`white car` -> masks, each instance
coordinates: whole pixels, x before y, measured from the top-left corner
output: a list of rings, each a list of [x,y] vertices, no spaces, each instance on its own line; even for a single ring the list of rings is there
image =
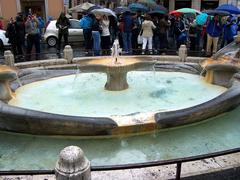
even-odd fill
[[[80,41],[84,41],[83,33],[83,29],[80,28],[80,21],[75,19],[70,19],[70,24],[71,24],[69,28],[69,34],[68,41],[71,42]],[[58,30],[56,26],[56,20],[53,20],[47,25],[46,30],[44,34],[44,40],[47,42],[48,46],[52,47],[56,45],[57,44],[58,36]],[[63,41],[63,38],[62,39]]]
[[[6,35],[6,31],[4,30],[0,30],[0,48],[1,50],[5,48],[4,47],[12,45],[9,43],[9,39],[6,37],[5,33]]]

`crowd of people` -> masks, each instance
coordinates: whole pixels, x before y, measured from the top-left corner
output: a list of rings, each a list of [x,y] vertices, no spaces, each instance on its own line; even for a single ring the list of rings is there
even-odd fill
[[[105,51],[110,49],[114,39],[118,37],[121,46],[125,54],[137,54],[141,53],[158,54],[167,49],[178,49],[181,44],[186,44],[189,49],[193,51],[205,51],[207,56],[209,56],[215,53],[221,47],[232,42],[240,29],[238,18],[231,15],[223,17],[218,15],[208,16],[205,24],[197,24],[196,19],[196,15],[193,14],[189,15],[173,16],[163,15],[151,16],[147,14],[142,15],[141,12],[132,13],[127,11],[119,15],[117,19],[110,19],[106,16],[96,16],[92,13],[84,14],[80,21],[80,25],[83,29],[84,37],[86,42],[85,47],[87,51],[94,49],[95,55],[99,55],[100,49]],[[94,36],[97,30],[98,34],[97,38]],[[97,22],[98,29],[95,27]]]
[[[181,44],[186,44],[189,49],[193,51],[204,51],[208,57],[222,47],[232,42],[240,29],[239,22],[239,18],[231,15],[229,16],[222,16],[216,15],[208,17],[205,24],[199,25],[196,21],[196,14],[172,16],[159,14],[154,16],[139,11],[134,13],[127,11],[123,13],[116,16],[118,17],[103,15],[95,15],[91,13],[84,12],[80,21],[80,26],[83,30],[83,33],[86,53],[91,53],[92,51],[94,55],[110,55],[110,49],[112,46],[113,42],[117,37],[124,54],[159,54],[169,49],[173,49],[177,50]],[[40,52],[40,42],[45,24],[45,23],[42,17],[38,17],[30,12],[30,13],[25,16],[19,13],[15,19],[11,18],[6,29],[6,34],[12,47],[12,51],[17,61],[23,61],[23,55],[25,54],[24,60],[30,60],[33,46],[34,44],[35,48],[36,60]],[[58,36],[57,53],[60,54],[61,46],[61,39],[64,38],[64,45],[68,45],[68,41],[70,22],[64,13],[61,13],[58,19],[57,18],[56,28],[58,28]]]
[[[35,46],[35,58],[39,60],[40,47],[40,43],[41,37],[44,31],[43,31],[45,27],[45,23],[42,17],[36,15],[29,12],[26,16],[21,13],[18,14],[15,19],[11,18],[6,28],[6,35],[9,40],[13,54],[14,54],[16,62],[21,61],[27,60],[27,61],[31,59],[31,57],[33,46]]]

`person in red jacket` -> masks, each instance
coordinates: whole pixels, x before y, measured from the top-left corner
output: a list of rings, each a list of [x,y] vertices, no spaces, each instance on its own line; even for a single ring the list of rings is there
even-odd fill
[[[4,27],[3,24],[3,20],[1,16],[0,18],[0,29],[2,29],[2,31]]]

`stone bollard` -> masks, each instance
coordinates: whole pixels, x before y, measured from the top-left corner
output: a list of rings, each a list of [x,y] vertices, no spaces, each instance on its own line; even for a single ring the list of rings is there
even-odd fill
[[[181,45],[179,49],[179,54],[178,54],[180,58],[180,61],[185,62],[187,57],[187,50],[186,45]]]
[[[72,63],[73,55],[73,51],[70,45],[66,45],[63,51],[64,53],[64,59],[66,59],[69,64]]]
[[[65,148],[60,152],[59,158],[56,164],[55,171],[56,180],[91,180],[90,162],[89,161],[84,155],[83,151],[78,147],[76,146],[69,146]]]
[[[7,66],[14,67],[14,63],[15,63],[14,57],[11,51],[9,50],[8,50],[4,52],[4,55],[5,63]]]

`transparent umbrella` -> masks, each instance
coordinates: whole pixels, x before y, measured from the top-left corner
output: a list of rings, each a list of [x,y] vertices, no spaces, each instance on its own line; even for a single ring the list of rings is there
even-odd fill
[[[111,9],[105,8],[101,8],[103,9],[95,9],[91,11],[93,14],[98,15],[96,14],[103,15],[112,16],[116,17],[116,15]]]
[[[86,3],[81,4],[69,9],[68,11],[71,12],[81,12],[86,11],[93,6],[96,6],[93,4],[88,2],[84,2]]]

